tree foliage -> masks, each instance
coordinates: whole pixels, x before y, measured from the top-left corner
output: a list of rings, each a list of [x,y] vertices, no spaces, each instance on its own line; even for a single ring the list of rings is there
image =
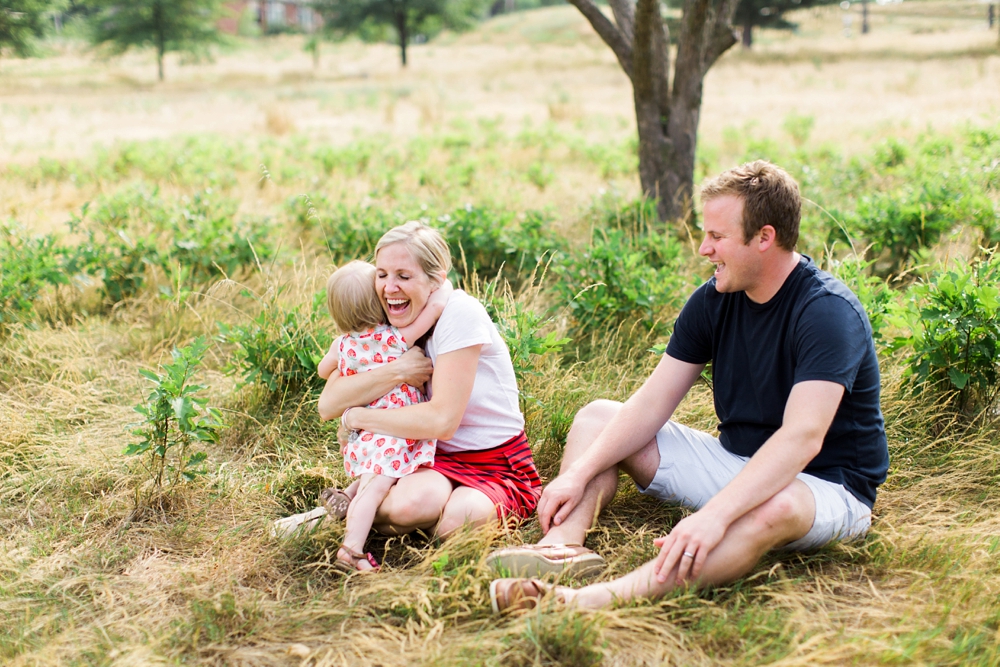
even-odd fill
[[[785,19],[784,14],[790,11],[838,2],[838,0],[740,0],[734,18],[734,24],[742,26],[742,44],[749,49],[752,43],[752,31],[754,27],[763,27],[779,29],[794,29],[798,25]]]
[[[22,58],[32,54],[32,40],[42,35],[44,28],[44,14],[49,8],[49,2],[45,0],[0,0],[0,55],[6,48]]]
[[[95,44],[108,46],[112,53],[120,54],[132,48],[152,47],[156,50],[159,81],[164,79],[163,59],[166,52],[185,52],[197,55],[203,54],[208,45],[222,41],[216,24],[223,12],[223,0],[131,0],[127,2],[120,0],[100,0],[100,10],[92,19],[92,39]]]
[[[467,30],[485,13],[486,3],[482,0],[318,0],[312,5],[324,20],[324,32],[334,38],[342,38],[353,33],[365,39],[386,39],[393,37],[400,48],[401,62],[405,68],[407,61],[406,48],[417,36],[426,39],[445,29],[456,30]]]

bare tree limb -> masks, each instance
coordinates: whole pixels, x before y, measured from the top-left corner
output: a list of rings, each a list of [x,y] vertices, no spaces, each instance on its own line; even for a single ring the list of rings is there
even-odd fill
[[[701,98],[700,94],[691,100],[692,86],[699,86],[703,77],[703,67],[705,49],[703,36],[708,19],[711,0],[685,0],[680,28],[674,75],[673,94],[674,100],[687,99],[700,106]]]
[[[627,41],[622,33],[603,13],[591,0],[569,0],[588,20],[598,34],[612,50],[619,62],[624,72],[632,79],[633,65],[633,57],[631,41]]]
[[[707,72],[722,54],[738,42],[732,25],[732,21],[740,0],[721,0],[718,4],[718,9],[715,19],[713,31],[708,41],[703,64],[703,72]]]
[[[654,59],[652,73],[654,80],[655,95],[659,109],[662,125],[666,127],[670,111],[670,81],[669,77],[670,67],[670,55],[669,51],[670,37],[668,29],[657,7],[654,17],[652,50]]]
[[[635,0],[608,0],[608,3],[612,10],[617,25],[627,43],[634,44],[635,17]]]

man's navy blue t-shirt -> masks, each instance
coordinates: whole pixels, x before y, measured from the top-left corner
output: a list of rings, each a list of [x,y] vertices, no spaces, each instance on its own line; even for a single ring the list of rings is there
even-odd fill
[[[697,289],[680,313],[666,353],[681,361],[696,364],[712,362],[713,388],[721,442],[730,453],[751,457],[781,425],[786,403],[794,383],[820,379],[842,385],[846,391],[819,453],[803,472],[843,486],[870,508],[874,504],[877,486],[885,480],[889,460],[883,419],[880,408],[880,374],[869,321],[858,299],[847,287],[804,256],[775,296],[763,305],[752,302],[744,292],[718,293],[714,277]]]

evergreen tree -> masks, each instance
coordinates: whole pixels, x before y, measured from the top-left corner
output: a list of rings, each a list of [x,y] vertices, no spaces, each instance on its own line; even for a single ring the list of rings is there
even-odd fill
[[[151,46],[156,50],[159,81],[164,79],[163,59],[166,52],[185,52],[197,55],[203,54],[208,45],[222,41],[216,24],[222,13],[223,0],[101,0],[100,10],[92,19],[92,39],[95,44],[108,46],[113,53],[121,54],[133,47],[142,48]]]
[[[32,39],[42,35],[45,26],[44,15],[50,6],[47,0],[0,0],[0,56],[6,48],[18,56],[25,57],[32,53]]]
[[[487,1],[481,0],[316,0],[312,6],[324,19],[324,33],[333,38],[341,38],[351,34],[357,34],[365,39],[383,39],[393,32],[400,49],[402,67],[407,65],[406,48],[416,35],[428,38],[444,29],[459,30],[469,29],[485,13]]]
[[[745,48],[750,48],[752,44],[752,31],[754,27],[763,27],[779,29],[795,29],[797,25],[786,20],[783,15],[789,11],[838,2],[840,0],[740,0],[733,20],[734,24],[742,26],[742,43]]]

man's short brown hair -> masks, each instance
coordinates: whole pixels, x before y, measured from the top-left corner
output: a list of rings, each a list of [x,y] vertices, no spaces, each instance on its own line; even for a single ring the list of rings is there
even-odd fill
[[[744,243],[748,244],[766,224],[774,228],[778,245],[786,250],[794,251],[798,238],[801,212],[801,200],[798,186],[794,178],[781,168],[764,160],[757,160],[726,171],[707,182],[701,188],[702,203],[725,196],[736,196],[743,201],[743,216],[742,220]]]

